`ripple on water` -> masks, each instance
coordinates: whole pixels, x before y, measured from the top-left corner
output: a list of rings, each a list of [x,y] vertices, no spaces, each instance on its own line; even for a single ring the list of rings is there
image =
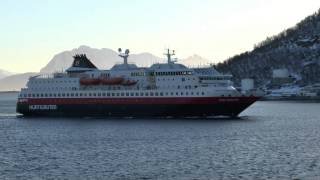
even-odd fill
[[[152,119],[100,119],[88,118],[84,119],[42,118],[16,118],[14,111],[14,101],[11,106],[5,106],[12,111],[4,113],[0,109],[0,179],[46,179],[50,178],[83,179],[97,179],[107,177],[111,179],[290,179],[295,178],[310,179],[319,177],[320,169],[320,136],[319,132],[320,122],[319,104],[307,104],[276,102],[258,102],[242,114],[240,119],[204,119],[174,119],[170,120]]]

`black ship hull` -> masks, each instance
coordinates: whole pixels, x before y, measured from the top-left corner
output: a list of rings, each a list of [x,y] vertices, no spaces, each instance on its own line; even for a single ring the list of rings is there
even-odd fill
[[[83,117],[100,116],[123,117],[186,117],[223,116],[236,117],[243,111],[257,100],[257,97],[219,97],[211,98],[197,98],[181,99],[183,98],[175,99],[166,99],[144,98],[143,100],[139,99],[124,99],[120,98],[108,99],[32,99],[19,99],[17,106],[17,112],[25,116],[70,116]]]

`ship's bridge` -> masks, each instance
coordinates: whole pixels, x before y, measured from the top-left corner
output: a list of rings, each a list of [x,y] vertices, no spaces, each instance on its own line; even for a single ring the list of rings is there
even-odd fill
[[[158,63],[160,64],[154,64],[148,69],[153,70],[186,70],[189,69],[185,66],[181,64],[168,63],[162,64]]]
[[[139,68],[134,64],[117,64],[115,65],[110,69],[114,71],[125,70],[135,70]]]

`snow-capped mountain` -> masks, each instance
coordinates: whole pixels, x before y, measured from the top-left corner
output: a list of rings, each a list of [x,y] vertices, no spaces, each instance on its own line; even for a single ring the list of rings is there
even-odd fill
[[[50,61],[45,67],[41,69],[40,73],[51,73],[57,71],[61,71],[69,68],[73,61],[73,56],[76,54],[86,54],[89,59],[99,68],[106,69],[111,68],[114,64],[123,62],[121,61],[123,60],[119,57],[117,52],[111,49],[104,48],[100,49],[92,48],[88,46],[80,46],[80,47],[69,51],[65,51],[54,56]],[[153,63],[162,61],[162,59],[153,55],[149,53],[143,53],[139,54],[130,54],[129,63],[134,63],[140,66],[145,66],[149,65]]]
[[[43,68],[41,69],[40,73],[51,73],[57,71],[62,71],[70,67],[73,61],[73,56],[76,54],[86,54],[89,59],[99,68],[103,69],[107,69],[111,68],[114,64],[118,63],[122,63],[123,60],[119,57],[117,52],[111,49],[104,48],[100,49],[92,48],[88,46],[80,46],[80,47],[69,51],[65,51],[54,56],[52,60]],[[129,63],[133,63],[139,66],[149,66],[152,64],[162,62],[166,62],[166,60],[149,53],[142,53],[138,54],[130,54],[129,59]],[[197,55],[193,55],[185,59],[179,60],[179,62],[188,66],[195,66],[209,64],[210,61]]]

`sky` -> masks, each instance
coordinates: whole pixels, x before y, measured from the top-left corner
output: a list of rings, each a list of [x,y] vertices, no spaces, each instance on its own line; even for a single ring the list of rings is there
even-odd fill
[[[293,26],[301,20],[317,11],[320,7],[320,0],[180,0],[54,0],[0,0],[0,69],[18,73],[27,72],[37,72],[49,62],[55,54],[85,45],[95,48],[110,48],[116,51],[118,47],[127,48],[133,53],[149,52],[157,56],[161,57],[165,48],[175,49],[179,59],[196,54],[208,59],[214,63],[220,62],[232,56],[252,49],[254,45],[262,41],[269,36],[275,35],[288,28]]]

